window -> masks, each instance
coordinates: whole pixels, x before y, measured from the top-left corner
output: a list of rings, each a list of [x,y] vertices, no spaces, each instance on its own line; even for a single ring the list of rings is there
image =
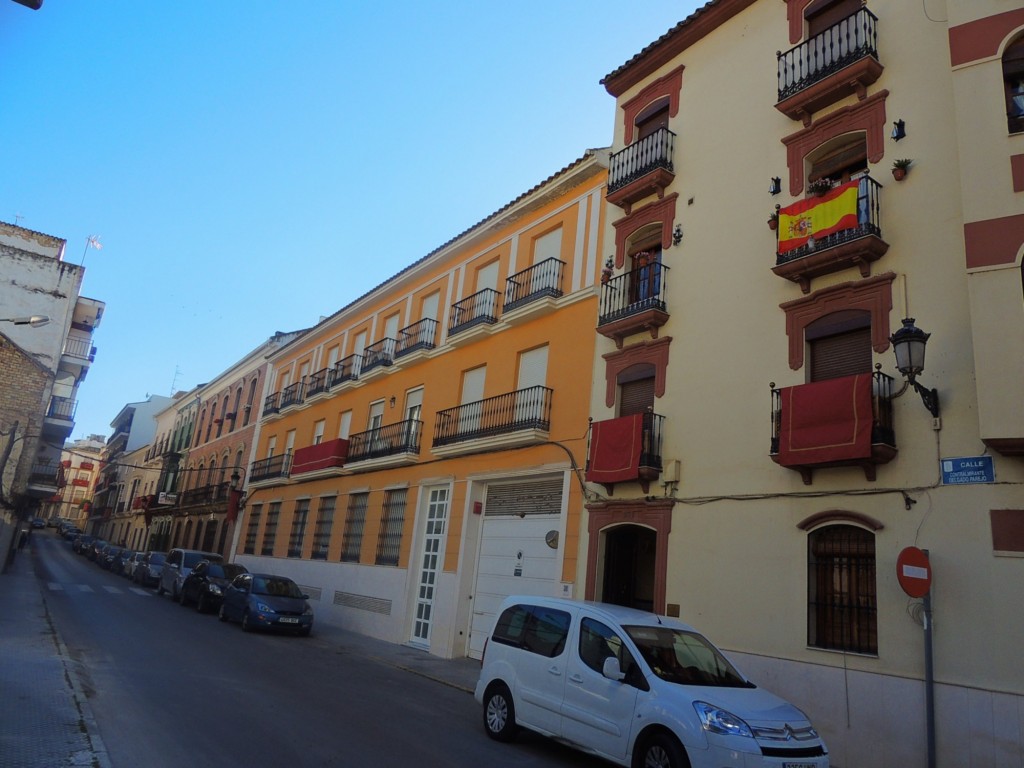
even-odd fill
[[[875,567],[875,540],[872,532],[850,525],[834,525],[815,530],[808,536],[808,644],[813,647],[877,655],[877,605]]]
[[[339,419],[339,428],[338,437],[342,439],[348,439],[350,434],[351,428],[352,411],[347,411],[341,412]]]
[[[319,445],[323,440],[326,422],[325,420],[318,420],[314,425],[314,431],[312,445]]]
[[[503,612],[496,623],[492,638],[495,642],[515,647],[550,658],[558,657],[563,652],[571,621],[570,613],[559,609],[526,605],[516,605],[508,608]]]
[[[314,530],[312,551],[311,555],[312,559],[326,560],[331,536],[336,500],[334,496],[320,498],[316,523]]]
[[[638,114],[635,120],[637,142],[655,133],[659,130],[668,128],[670,112],[669,98],[664,98],[654,103]]]
[[[287,556],[294,558],[301,557],[310,503],[310,499],[301,499],[296,501],[296,505],[289,538],[289,542]]]
[[[359,493],[350,495],[342,542],[341,562],[359,562],[368,500],[368,493]]]
[[[1008,46],[1003,54],[1002,61],[1008,127],[1009,133],[1017,133],[1024,132],[1024,36],[1021,36]]]
[[[871,319],[869,312],[857,310],[847,310],[831,313],[809,324],[804,331],[810,354],[810,381],[818,381],[872,372]]]
[[[243,427],[249,425],[252,410],[252,406],[254,401],[258,382],[255,377],[250,384],[246,405],[244,410],[245,412],[243,423]]]
[[[274,549],[278,522],[280,514],[281,502],[275,502],[270,504],[268,511],[261,551],[260,555],[271,556],[274,554]]]
[[[807,34],[809,38],[826,31],[844,19],[860,10],[863,4],[863,0],[818,0],[808,5],[803,14],[807,24]]]
[[[603,674],[604,661],[608,658],[615,657],[619,659],[621,671],[626,672],[635,665],[630,652],[624,648],[621,638],[611,629],[602,623],[590,618],[584,617],[580,623],[579,655],[584,664],[599,674]]]
[[[255,554],[257,534],[262,510],[262,505],[253,505],[248,523],[244,545],[243,554]]]
[[[640,363],[632,366],[620,372],[617,377],[617,382],[619,386],[619,416],[626,416],[645,413],[649,410],[653,410],[655,398],[655,366],[648,363]]]
[[[641,304],[658,300],[661,292],[661,263],[662,253],[659,245],[651,248],[639,251],[631,255],[630,274],[630,304]]]
[[[806,157],[810,167],[807,178],[809,184],[824,180],[834,184],[845,183],[866,173],[868,169],[867,156],[867,136],[865,131],[858,131],[851,134],[847,134],[827,142]]]
[[[382,521],[378,541],[376,560],[376,565],[385,565],[398,566],[404,524],[407,490],[403,488],[385,492]]]

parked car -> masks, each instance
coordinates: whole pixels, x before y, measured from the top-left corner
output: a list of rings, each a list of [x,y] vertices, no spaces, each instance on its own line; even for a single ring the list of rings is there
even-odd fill
[[[193,601],[200,613],[219,608],[225,588],[239,575],[248,573],[247,569],[240,564],[220,563],[203,560],[198,563],[184,580],[179,595],[179,601],[183,606]]]
[[[113,570],[114,562],[121,556],[124,551],[122,547],[109,544],[96,554],[96,563],[106,570]]]
[[[804,712],[746,679],[711,642],[683,622],[635,609],[555,598],[512,596],[503,602],[493,631],[486,642],[475,698],[482,706],[484,731],[495,740],[510,741],[519,725],[621,765],[655,765],[667,768],[717,768],[721,766],[792,766],[802,768],[828,768],[828,751]]]
[[[136,569],[146,553],[141,551],[131,551],[131,556],[126,559],[122,571],[122,575],[132,580]]]
[[[159,583],[160,578],[166,558],[167,552],[147,551],[136,567],[133,576],[133,581],[138,584],[149,587],[156,587]]]
[[[278,629],[289,630],[306,637],[311,633],[314,616],[307,597],[290,578],[267,574],[254,574],[246,573],[236,577],[225,590],[218,616],[221,621],[239,621],[244,631],[252,631],[256,629]]]
[[[72,545],[73,551],[79,554],[85,555],[87,550],[95,540],[95,537],[86,534],[82,534],[73,540]]]
[[[215,553],[179,548],[174,548],[169,552],[163,568],[157,588],[158,594],[170,593],[173,599],[177,599],[184,579],[198,562],[205,559],[214,562],[223,562],[222,556]]]
[[[41,529],[46,527],[46,521],[42,518],[37,517],[32,520],[31,526],[35,529]]]
[[[72,538],[74,536],[82,533],[81,529],[73,525],[69,524],[62,526],[58,529],[61,536],[68,539]]]
[[[109,570],[116,575],[124,575],[126,565],[135,552],[127,548],[121,548],[115,553],[114,553],[109,565]]]
[[[95,539],[85,553],[89,560],[96,561],[105,548],[110,545],[110,542],[102,539]]]

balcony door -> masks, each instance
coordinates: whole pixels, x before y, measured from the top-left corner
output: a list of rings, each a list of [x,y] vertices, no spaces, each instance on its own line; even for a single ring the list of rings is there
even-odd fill
[[[542,415],[543,392],[532,388],[546,386],[546,374],[548,359],[548,345],[524,352],[520,353],[516,400],[514,417],[517,424],[535,421]]]
[[[872,372],[871,322],[870,312],[855,310],[845,310],[826,315],[808,325],[805,330],[805,339],[808,345],[810,358],[810,381],[814,382]]]
[[[481,366],[463,373],[462,391],[460,403],[463,407],[459,409],[459,417],[458,434],[464,434],[474,432],[480,428],[482,415],[480,403],[483,399],[486,370],[486,366]]]

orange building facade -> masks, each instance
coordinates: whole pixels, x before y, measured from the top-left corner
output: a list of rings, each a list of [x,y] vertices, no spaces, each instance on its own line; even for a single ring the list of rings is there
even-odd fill
[[[270,370],[253,461],[245,479],[247,492],[234,543],[234,559],[252,570],[289,575],[309,594],[318,619],[393,642],[409,643],[444,657],[479,654],[499,601],[510,593],[577,594],[578,550],[598,286],[602,267],[603,192],[607,174],[607,152],[592,151],[322,322],[270,358]]]

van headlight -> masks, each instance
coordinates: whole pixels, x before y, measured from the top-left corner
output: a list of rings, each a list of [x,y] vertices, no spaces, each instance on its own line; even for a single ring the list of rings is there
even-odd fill
[[[705,730],[717,734],[753,738],[753,734],[750,728],[742,719],[727,711],[707,703],[696,700],[693,705]]]

